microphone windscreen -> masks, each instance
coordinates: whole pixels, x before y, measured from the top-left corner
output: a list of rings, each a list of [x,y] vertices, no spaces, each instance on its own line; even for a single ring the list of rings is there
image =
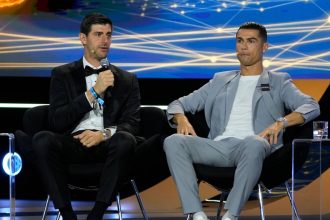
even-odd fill
[[[100,63],[101,63],[101,66],[105,69],[109,69],[110,64],[109,63],[108,59],[107,58],[103,58],[105,59],[102,59]]]

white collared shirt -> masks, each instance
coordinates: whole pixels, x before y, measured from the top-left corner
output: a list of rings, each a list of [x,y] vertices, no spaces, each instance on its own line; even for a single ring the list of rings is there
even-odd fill
[[[90,112],[86,113],[78,125],[73,131],[72,133],[82,130],[89,130],[93,129],[94,130],[98,130],[102,131],[104,129],[103,116],[103,109],[98,106],[97,107],[91,110]],[[98,75],[96,74],[92,74],[92,75],[85,77],[86,81],[86,86],[87,90],[88,90],[95,85]],[[94,69],[98,69],[102,67],[101,66],[97,67],[97,68],[92,65],[83,57],[83,67],[89,66]],[[85,93],[86,98],[88,101],[86,91]],[[93,103],[90,103],[91,107],[93,107]],[[113,134],[112,132],[114,131],[111,131],[112,135]]]

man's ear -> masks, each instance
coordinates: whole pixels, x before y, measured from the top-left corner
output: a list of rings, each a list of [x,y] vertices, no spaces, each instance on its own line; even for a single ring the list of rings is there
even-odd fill
[[[267,42],[266,41],[263,45],[263,52],[265,53],[268,49],[269,46]]]
[[[80,33],[79,36],[79,38],[82,44],[85,45],[87,42],[87,37],[84,33]]]

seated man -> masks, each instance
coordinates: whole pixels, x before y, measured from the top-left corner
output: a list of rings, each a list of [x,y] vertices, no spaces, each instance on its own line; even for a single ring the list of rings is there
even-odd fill
[[[218,73],[204,86],[190,94],[170,103],[167,110],[168,118],[172,126],[176,127],[177,133],[165,138],[164,146],[170,171],[176,184],[185,214],[192,214],[194,220],[204,220],[208,219],[203,210],[199,197],[197,181],[193,163],[203,164],[222,167],[236,167],[233,187],[230,192],[225,205],[226,212],[222,220],[236,220],[249,197],[260,176],[264,158],[283,145],[282,136],[286,127],[306,123],[319,115],[319,106],[315,100],[299,91],[292,82],[287,73],[269,71],[263,68],[262,62],[263,54],[268,48],[266,28],[256,23],[246,23],[238,28],[236,35],[236,47],[237,57],[240,63],[240,70]],[[208,138],[198,137],[184,113],[188,112],[193,113],[204,110],[206,121],[210,129]],[[290,109],[291,113],[285,115],[285,109]]]
[[[102,219],[104,213],[114,197],[129,168],[129,163],[137,144],[136,136],[138,132],[140,117],[140,95],[138,83],[136,76],[107,63],[102,67],[101,60],[106,60],[111,42],[113,28],[111,20],[103,14],[94,13],[84,17],[81,24],[79,37],[84,49],[84,56],[79,60],[53,69],[50,88],[49,122],[51,129],[55,132],[43,131],[34,135],[32,145],[36,154],[43,181],[53,202],[55,207],[59,209],[64,220],[78,219],[72,208],[67,181],[67,167],[73,163],[105,163],[99,182],[99,189],[94,206],[87,219],[91,220]]]

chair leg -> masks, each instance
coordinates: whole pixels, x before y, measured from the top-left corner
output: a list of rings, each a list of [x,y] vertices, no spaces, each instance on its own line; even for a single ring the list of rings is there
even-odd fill
[[[118,214],[119,220],[122,220],[122,214],[121,205],[120,198],[120,194],[119,191],[116,197],[116,200],[117,204]]]
[[[216,220],[220,220],[222,210],[223,206],[224,199],[225,197],[225,193],[223,192],[221,192],[220,197],[219,205],[217,211]]]
[[[297,220],[301,220],[300,219],[297,208],[295,202],[292,198],[291,194],[291,190],[290,190],[288,182],[286,181],[285,183],[287,194],[293,210],[296,218]]]
[[[191,220],[192,218],[192,214],[188,214],[186,220]]]
[[[46,203],[44,209],[42,217],[42,220],[46,220],[44,219],[46,218],[48,209],[50,197],[51,196],[47,195]]]
[[[135,193],[137,199],[141,210],[144,218],[144,220],[148,220],[147,212],[146,211],[141,198],[137,187],[135,182],[134,179],[131,179],[131,183]]]
[[[258,195],[259,199],[260,211],[261,219],[264,220],[265,220],[264,211],[263,199],[261,187],[261,185],[259,182],[258,187]]]
[[[60,210],[57,215],[56,220],[60,220],[61,219],[61,215]]]

